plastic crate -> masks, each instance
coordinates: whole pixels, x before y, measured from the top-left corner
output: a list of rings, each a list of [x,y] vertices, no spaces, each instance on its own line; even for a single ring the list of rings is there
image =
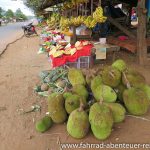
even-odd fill
[[[94,61],[93,56],[83,56],[79,58],[78,57],[77,61],[73,62],[67,62],[65,65],[72,68],[79,68],[77,69],[85,68],[89,68],[93,65]]]

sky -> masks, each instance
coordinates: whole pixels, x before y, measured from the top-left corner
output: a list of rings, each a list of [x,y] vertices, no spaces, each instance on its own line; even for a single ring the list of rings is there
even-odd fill
[[[2,9],[6,10],[11,9],[14,13],[19,7],[23,13],[28,16],[33,16],[34,15],[32,11],[27,7],[23,4],[23,0],[0,0],[0,7],[2,7]]]

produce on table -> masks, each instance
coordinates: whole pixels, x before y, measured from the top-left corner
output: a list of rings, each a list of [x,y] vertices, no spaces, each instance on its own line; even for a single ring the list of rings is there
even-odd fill
[[[62,123],[66,121],[67,117],[67,113],[64,106],[65,106],[65,102],[62,94],[58,94],[56,95],[52,96],[54,97],[48,97],[48,109],[50,116],[52,119],[54,123]]]
[[[98,103],[93,104],[90,109],[89,116],[89,120],[91,125],[91,129],[95,137],[100,140],[104,140],[110,136],[112,130],[113,124],[114,123],[112,113],[110,109],[106,106],[100,102],[96,102]]]
[[[70,135],[75,138],[79,139],[83,138],[88,134],[90,126],[87,112],[85,112],[83,106],[81,102],[80,108],[77,109],[73,111],[70,115],[68,119],[67,126],[67,130]]]
[[[51,129],[51,127],[53,123],[52,119],[48,116],[43,117],[41,120],[40,120],[36,122],[36,130],[39,132],[44,132],[48,130],[50,127]]]
[[[129,114],[138,116],[143,115],[148,111],[150,103],[150,86],[146,84],[145,78],[139,73],[128,68],[124,61],[120,60],[116,60],[111,66],[95,69],[86,69],[82,70],[73,68],[69,68],[65,69],[61,68],[56,68],[50,71],[46,71],[39,73],[43,84],[47,84],[49,87],[48,91],[43,92],[48,92],[50,89],[51,94],[46,94],[50,96],[48,96],[48,110],[52,119],[54,123],[62,123],[68,120],[67,125],[67,130],[70,135],[75,138],[82,138],[86,136],[89,130],[89,126],[91,125],[91,129],[94,135],[98,139],[103,140],[107,139],[110,135],[114,124],[119,123],[125,120],[125,116],[126,112]],[[47,90],[47,85],[42,85],[42,90]],[[41,91],[41,86],[37,86],[36,90],[37,92]],[[81,43],[77,42],[76,44],[78,47]],[[41,132],[45,129],[41,128]],[[109,86],[104,84],[109,84]],[[89,113],[89,118],[88,115],[88,111]]]

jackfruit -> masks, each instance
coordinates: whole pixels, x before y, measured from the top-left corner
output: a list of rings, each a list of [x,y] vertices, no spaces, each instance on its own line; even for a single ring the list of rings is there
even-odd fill
[[[36,122],[36,130],[39,132],[44,132],[48,130],[52,125],[53,124],[52,119],[48,116],[43,117],[41,120],[40,120]]]
[[[66,111],[64,107],[64,99],[62,94],[55,94],[57,95],[49,96],[48,99],[48,110],[50,114],[50,116],[52,119],[54,123],[62,123],[67,119],[67,115]]]
[[[70,68],[68,74],[68,78],[72,86],[76,85],[74,84],[79,84],[86,85],[86,83],[85,79],[81,70],[73,68]]]
[[[122,122],[125,118],[126,109],[125,111],[125,109],[121,104],[117,103],[104,103],[105,105],[111,109],[114,121],[114,123],[118,123]]]
[[[73,94],[69,96],[68,96],[66,100],[65,101],[65,108],[68,114],[69,114],[74,110],[78,108],[79,108],[80,104],[80,96],[76,95],[77,94]]]
[[[86,82],[89,87],[91,87],[91,82],[93,78],[92,76],[86,75],[85,80],[86,78]]]
[[[99,74],[98,76],[94,77],[91,82],[91,90],[93,91],[99,86],[102,84],[102,78]]]
[[[139,88],[145,92],[148,97],[149,101],[150,99],[150,86],[145,84],[141,85],[137,88]]]
[[[97,103],[93,104],[90,109],[89,116],[89,121],[91,125],[91,129],[95,137],[100,140],[104,140],[110,136],[112,130],[113,122],[113,118],[111,110],[110,111],[109,107],[105,106],[104,104],[100,104],[98,101]]]
[[[106,66],[102,72],[102,79],[103,83],[109,86],[114,87],[118,86],[121,80],[121,72],[115,68],[111,66],[108,66],[107,68]]]
[[[94,91],[93,89],[93,95],[97,101],[103,100],[105,102],[115,102],[117,98],[117,95],[114,90],[110,87],[106,85],[102,85],[98,86]]]
[[[63,98],[66,99],[71,96],[72,96],[72,93],[70,92],[64,92],[63,94]]]
[[[72,91],[74,93],[85,98],[86,100],[88,98],[88,94],[89,95],[87,90],[85,86],[80,84],[77,84],[73,86]]]
[[[120,102],[123,102],[123,93],[126,88],[121,82],[115,89],[114,89],[117,95],[117,99],[118,98]]]
[[[116,60],[114,63],[113,61],[112,67],[114,67],[120,71],[121,72],[127,69],[127,66],[125,62],[123,61],[125,60],[120,59]]]
[[[138,88],[130,88],[126,90],[125,90],[123,94],[123,100],[126,107],[129,113],[133,115],[141,115],[145,114],[148,110],[149,106],[149,102],[148,97],[144,91]]]
[[[131,87],[139,87],[141,85],[145,84],[145,79],[143,75],[138,72],[131,69],[129,69],[124,72],[128,81],[129,81]],[[124,74],[122,77],[122,82],[126,87],[127,85],[126,80]]]
[[[70,135],[75,138],[80,139],[85,137],[89,131],[89,128],[90,126],[87,113],[86,113],[81,107],[73,111],[70,115],[68,119],[67,126],[67,130]]]

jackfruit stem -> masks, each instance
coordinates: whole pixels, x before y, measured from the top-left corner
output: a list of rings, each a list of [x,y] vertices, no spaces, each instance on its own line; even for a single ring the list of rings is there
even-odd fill
[[[104,98],[100,99],[99,103],[100,105],[103,104],[103,99]]]
[[[126,75],[125,72],[122,72],[125,80],[126,85],[128,89],[132,87],[131,86],[129,80],[128,80]]]
[[[84,105],[82,101],[82,99],[80,99],[80,105],[79,110],[80,112],[84,110]]]
[[[114,74],[110,71],[109,73],[112,78],[114,78]]]

